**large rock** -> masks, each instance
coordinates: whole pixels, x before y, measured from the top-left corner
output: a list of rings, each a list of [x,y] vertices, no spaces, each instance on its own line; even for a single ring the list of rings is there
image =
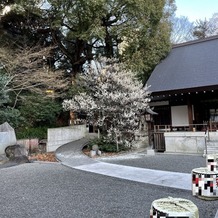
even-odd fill
[[[13,146],[8,146],[5,150],[6,157],[10,160],[8,161],[13,161],[17,163],[28,163],[29,161],[28,156],[27,158],[28,154],[28,153],[25,147],[20,145],[11,145]]]
[[[14,129],[6,122],[0,125],[0,155],[6,154],[5,153],[5,151],[6,147],[16,144],[16,137]]]
[[[0,155],[0,167],[3,163],[4,164],[8,162],[8,159],[5,154],[4,155]]]

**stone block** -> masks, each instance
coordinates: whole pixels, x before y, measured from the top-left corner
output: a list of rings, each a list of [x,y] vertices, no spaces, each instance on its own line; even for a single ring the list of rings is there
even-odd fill
[[[90,157],[92,157],[96,156],[97,152],[93,150],[91,150],[90,153]]]
[[[6,122],[0,125],[0,155],[5,154],[5,150],[7,146],[13,145],[17,143],[15,132],[13,128]]]
[[[100,156],[101,156],[102,152],[99,150],[97,150],[97,155]]]
[[[155,155],[155,151],[152,149],[147,149],[147,155]]]
[[[92,150],[96,151],[100,150],[99,149],[98,145],[93,145],[92,148]]]
[[[205,136],[204,132],[166,132],[164,133],[165,141],[166,152],[171,153],[182,153],[199,154],[203,154],[205,146]]]

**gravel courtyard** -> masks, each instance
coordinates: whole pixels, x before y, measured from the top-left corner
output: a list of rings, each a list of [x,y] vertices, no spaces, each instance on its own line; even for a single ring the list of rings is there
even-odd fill
[[[23,217],[40,218],[93,218],[133,218],[145,218],[149,217],[149,212],[152,201],[160,198],[169,197],[167,196],[189,199],[197,205],[201,218],[214,218],[218,208],[217,201],[204,201],[192,196],[190,191],[152,185],[115,178],[82,171],[63,166],[59,163],[29,163],[7,168],[0,169],[0,191],[1,201],[0,200],[1,213],[0,218],[19,218]],[[177,165],[182,165],[177,169],[185,168],[187,160],[180,156],[178,162],[171,164],[171,170]],[[141,157],[138,164],[145,167],[145,163],[152,164],[151,157],[146,157],[147,161]],[[170,160],[163,155],[158,158],[160,164],[162,159],[168,160],[170,165]],[[128,165],[132,160],[132,164],[137,162],[137,158],[130,158]],[[123,158],[117,161],[127,164],[128,161]],[[199,164],[206,159],[199,158]],[[110,157],[110,161],[114,162],[117,157],[112,161]],[[163,169],[168,166],[166,164]],[[157,156],[152,157],[157,159]]]

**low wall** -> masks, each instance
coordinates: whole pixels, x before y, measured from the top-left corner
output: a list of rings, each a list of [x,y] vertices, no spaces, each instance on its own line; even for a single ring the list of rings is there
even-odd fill
[[[39,139],[35,138],[36,139],[21,139],[17,140],[17,144],[23,146],[29,151],[33,151],[37,149],[38,149],[39,143]]]
[[[75,126],[70,126],[58,128],[49,128],[47,134],[47,152],[52,152],[54,151],[62,145],[73,141],[78,140],[86,136],[87,131],[86,126],[87,125],[73,125]]]
[[[164,133],[165,141],[165,148],[166,148],[165,152],[172,153],[181,153],[198,154],[202,154],[204,153],[205,145],[205,133],[203,132],[166,132]]]

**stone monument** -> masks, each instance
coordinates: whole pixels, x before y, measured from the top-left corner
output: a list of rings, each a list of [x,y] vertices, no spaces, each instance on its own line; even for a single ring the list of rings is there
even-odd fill
[[[15,145],[17,141],[16,138],[15,132],[13,128],[6,122],[0,125],[0,155],[4,155],[5,153],[6,146],[7,147],[13,145]]]

